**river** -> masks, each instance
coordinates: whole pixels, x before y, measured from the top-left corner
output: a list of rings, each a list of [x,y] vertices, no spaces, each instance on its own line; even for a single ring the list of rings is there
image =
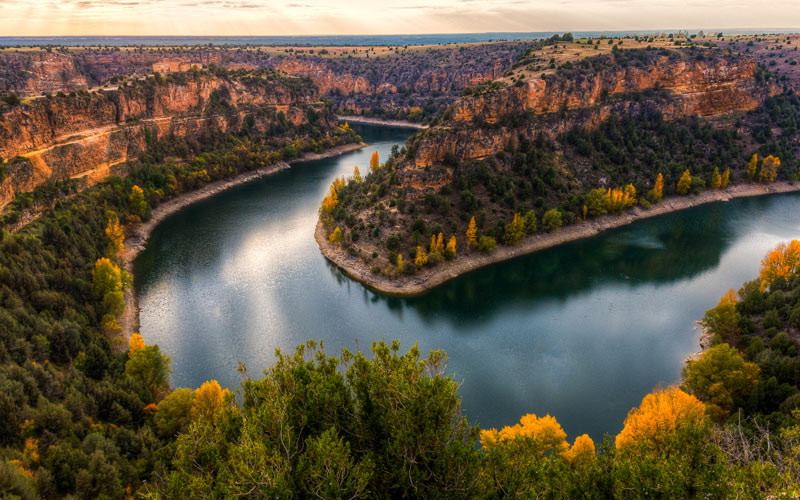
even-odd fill
[[[291,169],[229,190],[185,208],[160,224],[135,263],[135,279],[140,308],[141,332],[147,344],[159,344],[173,359],[172,385],[194,387],[211,378],[232,389],[239,385],[238,360],[245,363],[251,376],[258,376],[273,363],[275,348],[291,351],[307,339],[323,339],[329,354],[343,348],[368,350],[373,339],[400,339],[405,349],[418,342],[423,352],[441,348],[449,354],[449,371],[459,382],[468,420],[485,428],[514,424],[523,413],[552,414],[572,438],[586,432],[596,440],[619,431],[628,411],[656,386],[678,382],[684,357],[699,349],[696,323],[724,292],[756,276],[761,257],[779,242],[797,236],[800,229],[800,193],[720,202],[642,221],[593,237],[488,267],[457,278],[420,297],[406,299],[382,297],[345,277],[322,257],[313,236],[319,203],[334,177],[352,174],[354,164],[366,170],[371,152],[377,149],[384,160],[393,144],[405,142],[409,129],[359,127],[369,148],[333,158],[293,165]]]

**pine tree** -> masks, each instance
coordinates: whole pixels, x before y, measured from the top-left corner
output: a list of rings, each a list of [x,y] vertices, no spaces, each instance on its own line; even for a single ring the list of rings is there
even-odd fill
[[[468,248],[474,248],[477,244],[477,230],[476,223],[474,215],[470,220],[466,234],[466,238]]]
[[[711,187],[711,189],[720,189],[722,184],[722,178],[720,174],[718,166],[717,168],[716,166],[712,174]]]
[[[757,170],[758,159],[757,154],[753,154],[750,161],[748,165],[747,175],[750,180],[754,180]]]
[[[676,190],[678,194],[684,195],[689,193],[690,188],[691,190],[692,178],[689,170],[687,169],[681,176],[678,182]]]

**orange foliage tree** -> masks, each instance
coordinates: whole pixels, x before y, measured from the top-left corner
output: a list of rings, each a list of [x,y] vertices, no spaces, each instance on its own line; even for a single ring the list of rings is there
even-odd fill
[[[220,385],[215,379],[204,383],[195,392],[193,405],[191,411],[193,417],[198,418],[212,419],[222,408],[226,399],[230,393],[227,389],[223,390]]]
[[[466,234],[466,239],[468,247],[473,248],[477,245],[477,230],[476,223],[474,215],[470,220]]]
[[[129,343],[129,349],[128,353],[132,357],[135,352],[145,347],[144,341],[142,337],[139,333],[134,333],[131,337]]]
[[[377,171],[380,167],[379,154],[377,150],[372,153],[370,160],[370,170],[373,172]]]
[[[797,275],[800,271],[800,240],[793,240],[788,243],[781,243],[773,250],[768,253],[761,262],[761,268],[759,276],[761,283],[762,290],[769,288],[777,279],[781,278],[787,280]]]
[[[660,451],[669,446],[669,440],[676,431],[685,426],[700,426],[705,425],[705,406],[700,400],[676,387],[670,387],[665,389],[658,389],[644,397],[639,407],[631,410],[625,420],[623,430],[617,435],[615,444],[618,449],[622,449],[640,444],[648,444]]]

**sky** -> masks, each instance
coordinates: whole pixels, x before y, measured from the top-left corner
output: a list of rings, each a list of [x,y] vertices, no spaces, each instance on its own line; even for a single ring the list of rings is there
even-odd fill
[[[672,29],[800,28],[800,11],[797,0],[776,0],[769,2],[746,0],[335,0],[0,0],[0,36],[130,35],[157,36],[230,36],[342,34],[397,34],[538,31],[649,30]]]

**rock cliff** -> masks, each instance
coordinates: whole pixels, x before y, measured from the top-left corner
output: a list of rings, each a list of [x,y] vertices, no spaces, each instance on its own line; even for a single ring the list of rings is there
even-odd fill
[[[0,110],[0,158],[15,159],[6,166],[6,177],[0,186],[0,208],[12,201],[15,193],[29,191],[43,182],[85,177],[90,184],[105,178],[116,165],[137,157],[154,141],[169,136],[196,136],[208,131],[238,131],[244,126],[264,133],[281,118],[298,125],[307,121],[307,107],[318,107],[319,94],[308,80],[262,72],[239,78],[224,78],[205,73],[180,78],[150,79],[114,90],[36,99],[28,103]]]
[[[544,78],[531,78],[481,95],[462,97],[448,111],[449,120],[421,134],[411,143],[415,153],[407,174],[409,187],[418,182],[419,174],[415,171],[443,161],[446,154],[451,153],[460,160],[480,159],[498,153],[521,133],[531,138],[539,132],[554,137],[574,127],[594,128],[611,116],[638,112],[643,109],[657,109],[667,120],[692,115],[707,117],[729,112],[752,110],[781,89],[758,79],[758,64],[751,58],[723,55],[710,55],[700,58],[673,51],[660,51],[632,61],[620,61],[613,57],[596,58]]]

